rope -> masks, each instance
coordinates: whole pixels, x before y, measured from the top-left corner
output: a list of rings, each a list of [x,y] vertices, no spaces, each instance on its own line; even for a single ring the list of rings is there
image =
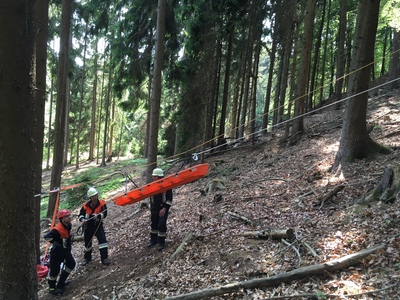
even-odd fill
[[[88,244],[88,245],[92,244],[93,239],[95,236],[99,228],[101,223],[102,223],[102,221],[101,219],[98,223],[97,227],[92,236]],[[96,217],[93,217],[87,220],[88,221],[92,219]],[[83,227],[82,229],[83,233],[84,233]],[[82,228],[83,223],[81,226]]]
[[[50,230],[52,230],[54,226],[56,217],[59,204],[60,194],[60,189],[56,190],[53,191],[57,191],[57,194],[56,201],[53,213],[52,221],[51,223]],[[50,242],[47,242],[45,251],[44,256],[45,259],[47,256],[48,251],[50,244]]]
[[[82,235],[83,231],[84,232],[83,228],[83,224],[82,224],[77,228],[76,233],[77,235]],[[86,220],[86,222],[93,219],[97,217],[98,216],[94,216]],[[80,234],[79,233],[80,229],[82,229],[82,233]],[[102,211],[103,212],[108,210],[108,209],[108,208]],[[101,222],[103,221],[101,220],[100,220]],[[96,229],[95,233],[97,231]]]

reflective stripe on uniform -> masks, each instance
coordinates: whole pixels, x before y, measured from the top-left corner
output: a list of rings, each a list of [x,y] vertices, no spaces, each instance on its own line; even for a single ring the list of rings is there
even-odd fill
[[[98,245],[99,249],[109,248],[108,247],[108,243],[103,243]]]

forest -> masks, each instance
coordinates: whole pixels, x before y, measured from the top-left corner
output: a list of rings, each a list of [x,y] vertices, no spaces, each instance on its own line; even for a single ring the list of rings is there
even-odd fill
[[[36,266],[40,261],[42,196],[49,193],[43,189],[42,176],[45,171],[51,171],[49,190],[60,189],[64,183],[63,172],[72,165],[77,172],[86,161],[103,168],[122,157],[145,158],[146,182],[151,181],[151,172],[155,167],[175,160],[188,161],[194,158],[204,161],[215,151],[243,143],[254,145],[267,136],[279,133],[281,149],[295,148],[306,136],[305,118],[333,109],[341,113],[341,133],[337,140],[338,148],[331,163],[330,173],[345,171],[347,166],[360,159],[372,159],[378,155],[392,155],[394,148],[371,137],[372,125],[368,122],[370,99],[397,89],[400,81],[400,3],[396,1],[307,0],[267,1],[253,0],[189,1],[97,0],[87,1],[59,0],[27,2],[20,0],[4,0],[0,9],[0,160],[2,164],[0,198],[4,208],[1,212],[0,260],[4,268],[0,273],[0,299],[38,299]],[[50,219],[57,208],[57,193],[50,193],[45,214]]]

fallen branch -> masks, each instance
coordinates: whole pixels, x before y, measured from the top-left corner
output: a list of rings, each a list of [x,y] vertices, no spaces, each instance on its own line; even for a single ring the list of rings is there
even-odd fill
[[[298,265],[301,265],[301,256],[299,250],[292,244],[288,242],[284,239],[281,239],[282,242],[286,245],[292,248],[295,253],[297,254],[298,258]]]
[[[165,298],[167,300],[193,300],[216,296],[238,291],[244,288],[244,289],[266,287],[270,287],[279,285],[283,282],[288,282],[299,279],[316,275],[320,275],[327,271],[332,272],[358,264],[363,259],[381,249],[385,248],[385,244],[382,244],[377,246],[334,260],[325,263],[314,265],[304,267],[287,272],[264,278],[258,278],[229,284],[222,286],[200,290],[181,295],[173,296]]]
[[[290,229],[267,230],[251,231],[247,231],[242,233],[242,236],[251,237],[255,237],[263,239],[269,238],[276,239],[280,239],[285,238],[290,239],[290,240],[294,238],[294,233],[293,229],[288,228]]]
[[[324,204],[324,203],[332,198],[337,195],[337,193],[344,189],[345,186],[344,185],[341,185],[337,186],[331,191],[325,195],[314,204],[314,206],[320,206],[321,209]]]
[[[400,131],[398,130],[396,131],[394,131],[387,134],[383,136],[383,138],[387,138],[392,137],[398,135],[400,135]]]
[[[252,224],[253,222],[247,218],[236,213],[228,211],[227,213],[230,215],[235,218],[243,221],[247,224]]]
[[[301,240],[299,240],[302,245],[306,247],[313,257],[317,257],[318,255],[314,249],[307,243]]]
[[[164,261],[164,265],[171,260],[173,260],[184,248],[192,238],[193,237],[193,233],[191,232],[187,232],[183,240],[179,246],[175,251],[168,259]]]

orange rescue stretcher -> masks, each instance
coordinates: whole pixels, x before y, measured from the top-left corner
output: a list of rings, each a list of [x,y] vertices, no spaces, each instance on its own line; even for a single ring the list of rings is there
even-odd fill
[[[121,195],[118,196],[113,199],[114,203],[119,206],[123,206],[135,203],[160,193],[166,192],[166,191],[179,186],[195,181],[203,177],[207,174],[208,170],[208,163],[203,163],[205,164],[200,164],[181,171],[177,173],[170,175],[156,181],[152,182]]]

